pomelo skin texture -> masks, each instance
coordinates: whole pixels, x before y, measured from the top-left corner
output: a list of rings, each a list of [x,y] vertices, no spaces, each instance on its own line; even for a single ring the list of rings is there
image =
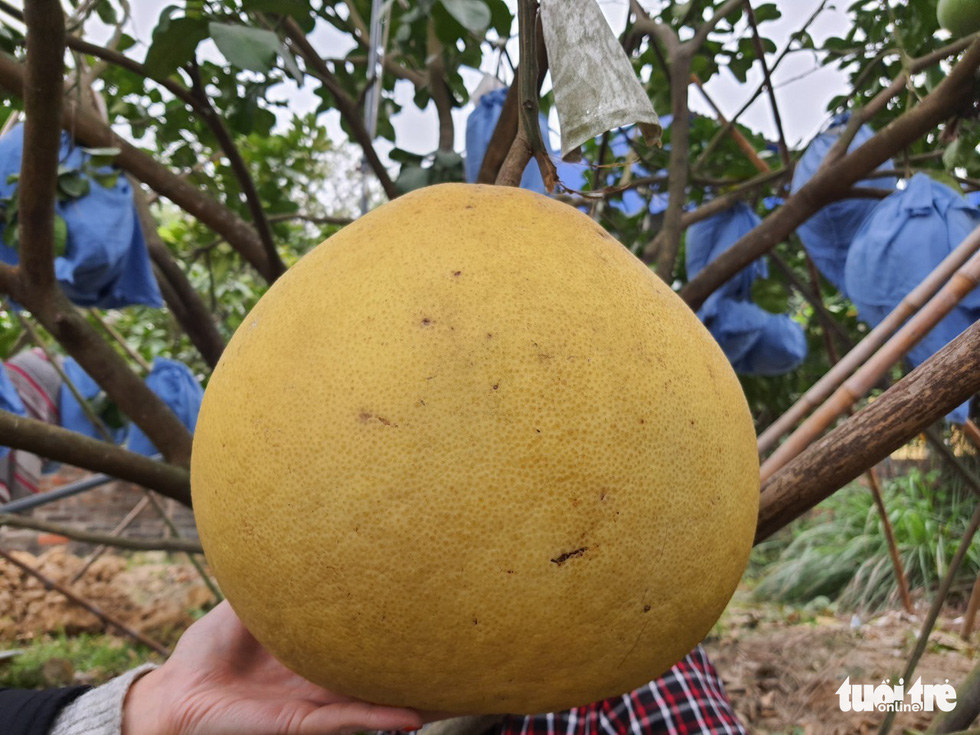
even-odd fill
[[[980,0],[939,0],[937,7],[937,19],[942,27],[948,30],[956,37],[964,37],[980,30]]]
[[[759,478],[754,428],[739,384],[724,355],[690,309],[640,261],[585,215],[564,204],[515,188],[446,184],[408,194],[363,217],[312,251],[275,283],[247,317],[226,349],[207,389],[193,444],[192,496],[203,546],[218,581],[245,625],[283,664],[322,686],[378,703],[457,713],[530,713],[559,710],[623,693],[662,674],[700,642],[723,611],[747,563],[758,514]]]

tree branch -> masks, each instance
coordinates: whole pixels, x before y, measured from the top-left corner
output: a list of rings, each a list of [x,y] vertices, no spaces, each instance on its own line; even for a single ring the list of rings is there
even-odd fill
[[[917,105],[894,120],[859,148],[832,165],[819,170],[809,182],[757,227],[741,238],[681,289],[680,296],[696,310],[712,292],[734,274],[769,250],[830,201],[842,197],[856,183],[898,151],[905,147],[942,121],[970,100],[974,72],[980,64],[980,41],[976,41],[942,82]]]
[[[980,391],[980,368],[977,357],[980,353],[980,322],[971,327],[854,416],[811,446],[775,473],[763,486],[756,543],[763,540],[883,459],[958,405]]]
[[[511,150],[518,133],[519,124],[518,115],[521,94],[519,86],[520,74],[520,64],[514,79],[508,91],[499,117],[484,156],[477,182],[484,184],[492,184],[496,182],[504,162]],[[536,48],[535,62],[537,70],[537,86],[538,94],[548,69],[548,60],[541,27],[539,23],[536,27],[535,49]]]
[[[141,227],[150,257],[155,267],[158,282],[165,300],[172,313],[209,366],[215,367],[225,346],[224,340],[219,332],[213,316],[187,278],[183,271],[173,259],[167,247],[159,236],[156,219],[152,215],[145,194],[135,180],[130,181]]]
[[[520,99],[518,119],[518,132],[497,178],[497,185],[519,186],[524,171],[532,156],[537,162],[547,192],[554,191],[557,181],[557,172],[542,139],[539,120],[539,90],[537,65],[538,43],[543,44],[543,34],[538,33],[540,21],[535,0],[518,0],[518,8],[520,51],[522,62],[518,72],[518,83]]]
[[[688,50],[688,53],[692,55],[697,52],[707,39],[711,32],[715,29],[719,22],[732,12],[740,7],[746,0],[727,0],[714,14],[697,29],[692,39],[684,43]]]
[[[434,21],[430,18],[427,33],[428,73],[429,93],[435,105],[439,124],[438,149],[444,151],[452,151],[454,147],[455,135],[452,114],[452,97],[445,79],[445,73],[444,50],[436,35]]]
[[[227,208],[177,175],[131,144],[122,139],[93,112],[67,100],[62,116],[62,127],[87,144],[93,147],[114,147],[120,150],[113,164],[130,173],[222,236],[267,280],[272,280],[272,270],[266,258],[262,244],[253,228]],[[24,70],[15,60],[4,54],[0,54],[0,87],[17,96],[23,96]]]
[[[356,141],[364,151],[365,157],[377,177],[390,200],[398,197],[398,190],[378,155],[355,102],[342,87],[323,59],[315,50],[305,34],[292,18],[285,18],[283,25],[285,33],[304,60],[313,74],[333,96],[337,109],[350,128]]]
[[[56,534],[84,543],[99,544],[132,550],[178,552],[202,554],[203,550],[199,542],[182,538],[147,539],[141,538],[129,538],[91,532],[76,527],[53,523],[39,519],[17,515],[0,513],[0,527],[7,526],[33,530]]]
[[[0,410],[0,445],[27,451],[42,457],[115,477],[154,490],[187,506],[191,504],[189,474],[186,469],[158,461],[102,441],[90,438],[75,432],[37,420],[19,416]]]
[[[759,32],[751,0],[744,0],[745,9],[752,31],[754,48],[763,73],[764,83],[770,102],[770,106],[778,136],[778,146],[783,165],[788,168],[791,164],[791,160],[783,129],[781,117],[774,90],[762,40]]]
[[[64,56],[64,16],[59,0],[35,0],[26,4],[24,18],[27,29],[27,52],[24,73],[24,96],[25,116],[23,150],[18,193],[20,240],[20,260],[22,271],[36,289],[55,289],[54,264],[55,253],[54,230],[55,204],[60,146],[60,121],[63,98]]]
[[[272,281],[284,273],[286,268],[277,251],[271,229],[255,184],[247,165],[241,155],[222,119],[213,106],[201,82],[196,62],[190,72],[193,84],[193,93],[198,102],[195,109],[215,135],[221,149],[225,154],[241,188],[251,215],[254,227],[263,246]]]

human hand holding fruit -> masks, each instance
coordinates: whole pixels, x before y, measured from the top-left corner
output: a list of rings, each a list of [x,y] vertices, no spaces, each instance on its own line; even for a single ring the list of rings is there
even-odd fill
[[[281,665],[246,630],[228,603],[224,602],[195,624],[184,634],[171,657],[163,666],[141,678],[131,687],[123,709],[123,735],[274,735],[323,735],[360,730],[384,730],[417,729],[423,724],[420,714],[414,710],[374,705],[337,694],[308,682]]]

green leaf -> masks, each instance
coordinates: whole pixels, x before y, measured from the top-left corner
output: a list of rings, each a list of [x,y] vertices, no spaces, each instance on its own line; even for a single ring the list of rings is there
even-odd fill
[[[310,3],[303,0],[243,0],[243,9],[249,12],[263,12],[292,17],[302,25],[311,19],[311,8]]]
[[[151,43],[144,64],[151,76],[162,78],[168,77],[180,67],[192,59],[199,43],[208,37],[208,28],[204,19],[182,17],[169,18],[160,22],[154,30]]]
[[[303,71],[299,67],[294,56],[284,44],[280,44],[278,51],[279,55],[283,62],[283,65],[288,74],[296,81],[299,86],[303,85],[305,78]]]
[[[19,228],[16,215],[16,210],[15,208],[11,218],[8,210],[8,221],[3,233],[3,241],[9,248],[17,249],[19,245]]]
[[[237,25],[213,22],[209,24],[210,36],[229,63],[239,68],[259,72],[267,72],[271,69],[280,45],[279,37],[272,31]]]
[[[68,235],[67,225],[64,219],[59,215],[55,215],[53,223],[54,227],[54,252],[56,256],[61,256],[66,255]]]
[[[772,3],[766,3],[755,7],[753,11],[757,22],[760,24],[764,22],[777,20],[782,16],[776,4]]]
[[[101,0],[95,5],[95,10],[101,21],[108,25],[116,25],[118,21],[118,17],[115,9],[109,0]]]
[[[58,180],[58,193],[66,199],[78,199],[88,194],[90,190],[90,184],[87,178],[86,178],[77,171],[60,176]]]
[[[483,33],[490,24],[492,18],[490,9],[484,0],[442,0],[442,4],[449,14],[465,28],[473,33]]]
[[[402,166],[401,170],[395,182],[397,189],[402,193],[406,193],[429,185],[431,171],[417,166]]]
[[[92,179],[95,180],[101,187],[108,189],[114,189],[118,183],[119,173],[115,171],[111,173],[92,173]]]

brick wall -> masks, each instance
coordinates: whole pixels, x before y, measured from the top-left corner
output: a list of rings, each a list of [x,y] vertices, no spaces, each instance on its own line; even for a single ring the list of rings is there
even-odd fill
[[[42,520],[77,527],[91,532],[110,533],[143,498],[143,491],[137,486],[119,481],[113,481],[97,488],[33,509],[32,517]],[[65,539],[29,530],[4,527],[0,529],[0,544],[7,549],[21,549],[35,553],[53,544],[65,543]],[[169,532],[152,505],[147,505],[124,532],[125,537],[162,538]],[[157,495],[160,504],[174,522],[182,537],[197,538],[193,515],[189,509],[175,501]],[[58,473],[46,476],[42,482],[42,492],[88,477],[90,473],[70,467],[64,467]],[[93,548],[89,543],[69,542],[72,553],[85,554]]]

